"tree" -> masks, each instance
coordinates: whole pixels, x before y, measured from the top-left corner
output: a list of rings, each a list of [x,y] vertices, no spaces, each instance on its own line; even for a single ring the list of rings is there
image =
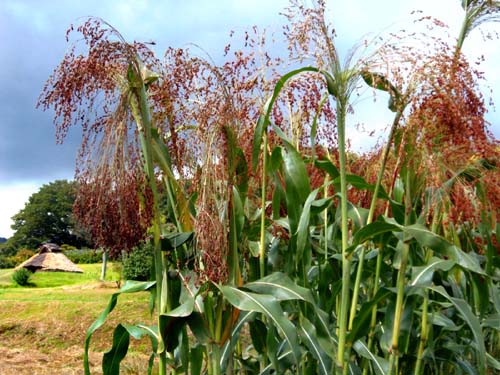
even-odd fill
[[[76,187],[75,183],[64,180],[59,180],[43,185],[38,192],[31,195],[24,208],[12,217],[14,223],[11,227],[15,232],[9,242],[17,248],[21,246],[29,248],[36,248],[42,243],[47,241],[79,247],[87,244],[84,233],[74,222],[72,212],[73,204],[75,199]]]

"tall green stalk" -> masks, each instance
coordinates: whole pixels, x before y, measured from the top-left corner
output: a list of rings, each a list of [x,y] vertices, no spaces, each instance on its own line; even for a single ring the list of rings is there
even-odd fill
[[[347,252],[348,244],[348,227],[347,204],[346,158],[345,141],[345,133],[347,100],[341,97],[337,99],[337,118],[339,155],[341,199],[340,203],[341,207],[341,221],[342,277],[342,283],[340,307],[339,322],[339,337],[337,359],[337,363],[340,369],[344,369],[346,365],[345,351],[346,349],[347,325],[348,316],[350,284],[350,271],[351,261]]]
[[[428,293],[427,289],[424,293],[424,299],[422,309],[422,320],[421,327],[420,340],[418,349],[417,354],[417,360],[415,366],[415,370],[414,375],[421,375],[423,368],[423,356],[428,337],[429,328],[428,321]]]
[[[264,277],[266,273],[265,244],[265,226],[266,196],[266,185],[267,156],[268,139],[266,131],[264,132],[263,137],[263,156],[261,182],[261,207],[260,230],[260,240],[259,255],[260,277]]]
[[[383,245],[381,244],[378,249],[378,252],[376,260],[376,266],[374,279],[374,283],[372,293],[372,298],[374,298],[379,290],[380,278],[383,256]],[[375,336],[375,330],[377,322],[377,305],[374,305],[371,312],[370,327],[367,346],[369,351],[372,351],[373,344]],[[368,375],[369,366],[369,362],[366,358],[363,367],[363,375]]]
[[[324,224],[324,259],[325,265],[328,261],[328,213],[328,209],[325,209],[323,213],[324,217],[323,216]],[[330,179],[328,174],[325,178],[324,189],[324,196],[323,194],[324,199],[328,199],[328,195],[329,181]],[[321,266],[320,269],[321,271]]]
[[[388,159],[392,145],[395,133],[401,119],[404,108],[404,105],[398,104],[398,108],[390,130],[387,142],[384,148],[378,173],[371,201],[368,215],[366,225],[368,225],[373,222],[378,197],[381,187]],[[366,244],[363,244],[359,257],[355,283],[354,287],[349,320],[349,329],[351,331],[356,314],[359,292],[363,270],[366,251]],[[375,296],[378,290],[378,286],[380,273],[380,269],[382,262],[382,248],[380,248],[377,257],[377,261],[374,286],[372,296]],[[368,341],[368,349],[371,350],[373,343],[373,339],[376,320],[377,304],[372,309],[372,315],[370,329],[370,333]],[[368,368],[368,362],[365,362],[364,373],[366,375]]]
[[[389,367],[389,371],[387,375],[391,375],[398,372],[399,346],[399,337],[403,311],[404,301],[404,290],[406,282],[406,270],[409,258],[409,254],[410,244],[406,234],[404,236],[399,272],[398,272],[396,288],[397,293],[393,328],[392,335],[392,342],[390,352]],[[409,225],[412,208],[411,189],[410,173],[412,163],[407,164],[405,187],[405,226]]]
[[[132,112],[138,126],[139,134],[147,178],[153,197],[153,234],[156,290],[156,298],[157,318],[159,330],[162,325],[160,324],[161,314],[167,312],[170,308],[168,288],[167,266],[161,250],[161,244],[160,240],[161,234],[161,220],[159,210],[159,199],[154,170],[152,143],[152,136],[151,132],[152,126],[150,113],[145,86],[137,71],[133,71],[131,66],[134,81],[133,84],[133,95],[130,100]],[[158,335],[159,359],[159,375],[167,375],[167,356],[166,347],[162,333],[160,331]]]
[[[401,103],[398,108],[389,133],[388,139],[383,151],[380,167],[375,185],[367,219],[367,225],[373,221],[377,201],[385,171],[388,159],[394,138],[397,127],[398,128],[405,106]],[[359,293],[361,275],[363,271],[363,265],[366,247],[364,243],[359,258],[358,268],[356,274],[356,281],[353,294],[353,302],[351,306],[351,313],[349,325],[351,330],[355,316],[357,304],[357,297]],[[375,276],[372,297],[374,297],[378,291],[380,272],[383,255],[383,247],[381,246],[377,255]],[[374,332],[376,325],[376,316],[378,306],[374,305],[372,309],[369,338],[368,339],[368,350],[371,351],[373,343]],[[363,372],[363,375],[366,375],[368,370],[368,361],[365,361]]]

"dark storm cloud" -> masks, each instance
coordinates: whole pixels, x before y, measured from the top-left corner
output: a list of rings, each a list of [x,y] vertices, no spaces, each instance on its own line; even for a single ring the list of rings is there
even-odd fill
[[[65,50],[64,29],[49,26],[39,19],[38,23],[27,23],[29,15],[19,16],[19,10],[7,9],[5,2],[0,14],[0,182],[5,183],[26,179],[50,179],[65,175],[71,176],[78,142],[74,135],[62,146],[56,145],[51,114],[35,109],[38,96],[45,82]]]
[[[281,0],[272,5],[277,9],[264,17],[255,6],[265,1],[242,2],[222,1],[216,5],[211,1],[166,2],[162,3],[141,1],[107,1],[89,0],[85,2],[72,2],[57,0],[42,3],[37,0],[0,0],[0,184],[8,184],[25,179],[48,181],[66,176],[70,178],[73,174],[75,157],[80,139],[78,129],[73,129],[63,145],[56,145],[52,114],[35,108],[37,99],[46,80],[61,60],[67,48],[65,37],[66,29],[73,23],[77,24],[83,21],[82,16],[92,15],[101,17],[111,23],[129,40],[155,40],[160,57],[166,46],[183,47],[192,42],[201,46],[210,53],[221,53],[230,30],[247,27],[255,22],[275,19],[286,0]],[[215,12],[214,8],[228,9],[232,12]]]

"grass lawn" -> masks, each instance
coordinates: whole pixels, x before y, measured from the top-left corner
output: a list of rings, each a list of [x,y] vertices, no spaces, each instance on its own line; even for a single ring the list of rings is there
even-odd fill
[[[82,284],[98,281],[101,271],[101,264],[79,264],[78,267],[84,270],[84,273],[56,272],[38,272],[34,273],[30,280],[31,284],[31,287],[44,288],[51,288],[55,287]],[[12,281],[13,269],[0,269],[0,288],[11,287],[16,287]],[[106,275],[106,281],[115,281],[119,280],[119,275],[114,269],[111,262]]]
[[[78,265],[85,270],[83,274],[55,272],[41,272],[33,274],[30,287],[17,287],[11,280],[13,270],[0,270],[0,375],[40,374],[83,374],[82,360],[84,339],[86,330],[106,306],[112,293],[117,292],[118,274],[109,267],[106,282],[99,282],[100,264]],[[120,322],[153,324],[148,312],[149,294],[144,292],[133,294],[125,294],[119,297],[117,307],[110,315],[107,323],[96,332],[91,343],[91,362],[94,374],[101,374],[100,361],[103,352],[110,349],[113,329]],[[123,374],[144,374],[150,347],[147,338],[139,341],[132,339],[129,354],[122,371]]]

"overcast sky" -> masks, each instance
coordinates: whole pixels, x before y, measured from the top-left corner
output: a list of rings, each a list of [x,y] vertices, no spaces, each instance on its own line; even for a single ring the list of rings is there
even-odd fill
[[[288,4],[287,0],[96,0],[77,1],[56,0],[0,0],[0,238],[12,235],[10,218],[22,208],[29,197],[43,185],[57,179],[72,179],[76,152],[80,141],[78,129],[74,127],[63,145],[56,145],[51,113],[34,109],[36,102],[45,81],[62,58],[67,48],[65,33],[70,24],[77,24],[86,16],[99,16],[117,28],[127,40],[155,41],[159,53],[169,46],[182,47],[192,42],[203,47],[216,61],[220,61],[229,30],[243,30],[253,25],[279,32],[284,19],[278,14]],[[451,34],[456,36],[463,15],[459,0],[383,0],[379,1],[365,0],[327,0],[341,45],[352,45],[369,32],[379,32],[389,27],[396,30],[411,22],[411,10],[421,10],[426,14],[435,16],[449,25]],[[480,31],[475,31],[465,43],[464,52],[472,61],[483,53],[486,60],[481,67],[493,92],[495,102],[500,106],[500,44],[498,40],[483,42]],[[374,112],[376,107],[366,105],[357,112],[357,122],[369,122],[371,127],[384,128],[390,117],[388,113]],[[496,136],[500,137],[500,114],[491,110],[488,117]]]

